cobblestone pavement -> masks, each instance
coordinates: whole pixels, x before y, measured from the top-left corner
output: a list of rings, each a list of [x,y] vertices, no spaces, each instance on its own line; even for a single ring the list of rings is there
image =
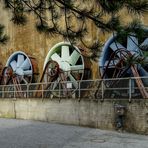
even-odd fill
[[[125,133],[120,133],[112,131],[108,131],[90,128],[74,126],[61,125],[57,124],[52,124],[44,122],[34,121],[22,120],[4,119],[0,119],[0,148],[148,148],[148,136],[140,135]]]

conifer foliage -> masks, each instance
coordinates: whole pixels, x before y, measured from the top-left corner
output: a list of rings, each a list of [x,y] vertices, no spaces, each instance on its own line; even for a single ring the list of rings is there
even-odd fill
[[[0,24],[0,44],[5,44],[8,39],[8,36],[4,34],[4,26]]]
[[[123,37],[129,33],[134,31],[138,35],[142,35],[144,31],[143,27],[141,22],[137,21],[133,20],[130,24],[123,25],[122,21],[120,19],[120,11],[124,9],[129,15],[134,14],[136,19],[137,20],[136,16],[142,15],[144,13],[148,13],[148,0],[3,0],[6,8],[10,9],[13,15],[11,20],[16,24],[20,25],[24,25],[27,21],[27,13],[33,13],[36,17],[36,27],[38,31],[43,32],[50,36],[53,36],[57,34],[62,36],[66,39],[72,43],[78,41],[79,41],[87,47],[93,51],[97,51],[102,44],[97,41],[93,42],[92,45],[88,45],[84,40],[85,36],[91,31],[88,27],[88,21],[91,21],[97,29],[101,30],[104,32],[115,32],[119,34],[119,36]],[[61,25],[61,22],[64,23],[64,25]]]

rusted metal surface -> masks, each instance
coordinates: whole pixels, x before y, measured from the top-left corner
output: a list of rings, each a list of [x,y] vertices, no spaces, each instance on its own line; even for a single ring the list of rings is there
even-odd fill
[[[57,62],[55,61],[50,60],[46,65],[41,76],[40,83],[45,83],[45,84],[44,86],[40,85],[38,85],[37,90],[37,92],[35,93],[35,97],[41,97],[42,93],[39,91],[38,90],[47,90],[50,84],[51,86],[51,83],[48,83],[53,81],[58,77],[59,73],[59,66]]]
[[[111,54],[110,58],[106,65],[104,72],[102,76],[102,80],[103,79],[106,73],[110,70],[110,66],[113,66],[114,70],[111,76],[111,78],[119,78],[124,77],[124,75],[130,68],[132,72],[132,73],[134,77],[138,77],[139,78],[135,79],[136,83],[143,98],[148,98],[148,93],[140,77],[137,67],[133,62],[129,63],[128,64],[128,59],[133,59],[131,58],[135,55],[130,54],[132,53],[124,49],[119,49],[112,53],[112,56]],[[110,87],[111,87],[116,83],[119,81],[110,81],[107,86]],[[98,91],[101,85],[99,83],[98,87]],[[97,92],[96,93],[97,95]]]
[[[51,48],[47,55],[45,59],[44,70],[41,77],[40,82],[49,83],[51,84],[49,85],[42,86],[42,89],[44,89],[48,91],[54,96],[58,97],[61,96],[62,93],[64,98],[65,97],[72,96],[79,86],[77,81],[91,79],[92,75],[91,64],[90,58],[86,57],[85,51],[76,47],[77,46],[72,45],[68,42],[60,42]],[[56,75],[52,76],[49,74],[51,69],[49,65],[52,63],[55,63],[56,60],[57,62],[56,66],[58,70],[53,70],[56,71]],[[41,90],[41,86],[37,89]],[[49,82],[53,82],[52,84]],[[61,91],[56,91],[59,90]],[[48,75],[48,79],[47,77]]]
[[[4,95],[7,95],[8,97],[15,95],[15,97],[21,97],[21,98],[27,95],[23,92],[23,91],[27,89],[27,88],[23,86],[23,84],[34,83],[32,82],[37,82],[37,79],[39,74],[38,65],[36,59],[32,57],[28,56],[27,58],[31,61],[32,74],[30,75],[31,74],[26,75],[22,74],[24,75],[18,75],[13,69],[11,66],[7,66],[3,68],[1,75],[1,85],[12,85],[9,87],[4,87],[3,89],[8,92]],[[8,91],[12,89],[14,89],[16,92],[12,94],[12,93]],[[21,53],[22,55],[22,52]],[[5,90],[6,89],[8,90]]]
[[[141,79],[139,74],[135,65],[131,65],[131,67],[134,77],[139,77],[135,79],[136,82],[140,92],[141,93],[143,98],[147,98],[148,100],[148,93],[145,87],[144,86],[144,85]]]
[[[33,70],[33,80],[30,82],[34,81],[32,82],[37,82],[39,77],[39,72],[38,63],[37,59],[31,56],[28,56],[31,62]]]
[[[2,83],[0,84],[5,85],[9,84],[10,81],[13,75],[13,71],[11,67],[7,66],[9,67],[4,67],[2,73]]]

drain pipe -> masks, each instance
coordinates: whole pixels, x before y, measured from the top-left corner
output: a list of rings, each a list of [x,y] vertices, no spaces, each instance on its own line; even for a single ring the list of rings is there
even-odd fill
[[[117,104],[116,103],[114,107],[115,113],[115,128],[120,131],[123,131],[125,127],[125,122],[126,110],[126,106]]]

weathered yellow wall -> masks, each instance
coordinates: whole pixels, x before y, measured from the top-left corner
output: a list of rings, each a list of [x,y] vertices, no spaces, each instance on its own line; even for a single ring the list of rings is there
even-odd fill
[[[13,24],[10,20],[11,16],[11,13],[3,9],[3,5],[0,5],[0,23],[5,25],[5,31],[6,33],[10,38],[9,42],[5,45],[0,45],[0,62],[2,62],[4,66],[5,65],[7,60],[12,53],[19,50],[23,51],[29,55],[30,55],[36,58],[39,64],[38,63],[40,73],[42,73],[43,65],[44,61],[49,49],[58,42],[63,41],[63,39],[58,37],[50,38],[48,37],[44,34],[40,34],[36,31],[34,21],[35,23],[35,19],[33,15],[31,15],[29,16],[27,25],[23,26],[17,26]],[[92,42],[96,39],[101,39],[104,44],[107,39],[108,35],[105,36],[105,35],[100,32],[97,32],[95,28],[91,22],[90,24],[91,34],[88,35],[87,41]],[[98,78],[98,63],[94,63],[93,61],[92,66],[94,72],[93,77],[94,78]],[[144,24],[147,25],[148,25],[148,19],[147,15],[143,15],[145,16],[141,16],[141,18]],[[127,17],[126,19],[126,14],[124,10],[123,20],[130,21],[130,18]]]
[[[0,57],[1,55],[0,62],[2,62],[4,66],[6,62],[10,55],[15,51],[19,51],[19,50],[23,51],[29,55],[35,57],[37,60],[39,64],[39,69],[43,70],[42,69],[44,61],[44,60],[48,52],[49,48],[53,47],[52,46],[60,41],[62,41],[62,39],[56,38],[57,39],[47,37],[45,34],[39,34],[35,28],[35,23],[34,25],[35,19],[33,15],[30,15],[28,18],[28,23],[24,26],[19,26],[15,25],[10,21],[11,17],[11,13],[8,13],[8,11],[3,11],[2,6],[1,4],[0,7],[0,18],[1,22],[0,23],[5,25],[5,33],[9,36],[9,40],[6,45],[1,45],[0,48]]]

